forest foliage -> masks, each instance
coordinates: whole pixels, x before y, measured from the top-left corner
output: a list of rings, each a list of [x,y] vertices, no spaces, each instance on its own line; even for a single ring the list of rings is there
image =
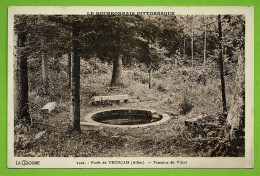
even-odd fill
[[[59,101],[60,105],[57,111],[70,111],[68,121],[70,127],[75,131],[80,131],[81,109],[86,106],[91,109],[87,103],[92,96],[106,94],[126,93],[141,104],[146,101],[154,101],[152,108],[161,108],[173,116],[187,116],[193,109],[195,114],[201,113],[207,110],[201,110],[203,105],[210,107],[207,111],[212,112],[210,106],[206,105],[208,101],[216,106],[214,113],[225,113],[225,107],[234,111],[238,108],[229,108],[232,106],[231,99],[238,99],[243,93],[243,89],[235,90],[240,94],[233,97],[232,89],[236,88],[236,73],[243,77],[244,68],[238,69],[244,59],[243,55],[245,43],[245,19],[243,15],[189,15],[167,16],[108,16],[96,15],[92,16],[84,15],[16,15],[14,19],[15,45],[14,49],[15,58],[14,67],[15,81],[15,128],[18,135],[16,145],[21,149],[26,143],[20,141],[19,135],[24,134],[32,127],[31,132],[36,133],[43,128],[46,131],[53,131],[53,126],[49,127],[46,123],[46,119],[41,120],[39,109],[49,101]],[[243,85],[244,81],[237,78],[239,85]],[[148,84],[150,89],[143,88],[143,84]],[[219,103],[227,99],[226,105]],[[162,101],[162,106],[158,105],[156,101]],[[240,116],[232,112],[234,118]],[[213,99],[206,100],[207,96]],[[203,88],[208,85],[208,90]],[[22,140],[28,140],[23,136]],[[139,104],[134,102],[135,107]],[[242,102],[239,106],[244,106]],[[158,99],[165,98],[163,101]],[[62,124],[62,128],[66,125]]]

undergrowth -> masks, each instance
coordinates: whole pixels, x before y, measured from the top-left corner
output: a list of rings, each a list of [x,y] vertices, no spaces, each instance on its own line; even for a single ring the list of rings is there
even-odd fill
[[[158,126],[149,127],[135,130],[106,128],[97,133],[82,132],[78,134],[70,133],[68,129],[70,106],[70,93],[68,85],[68,76],[66,70],[66,66],[65,57],[59,64],[60,70],[53,70],[50,65],[47,65],[47,71],[49,83],[48,94],[44,92],[40,77],[40,70],[29,69],[29,91],[30,113],[34,122],[33,126],[26,127],[22,126],[15,126],[15,156],[62,156],[66,157],[73,156],[84,156],[88,157],[95,156],[183,156],[209,156],[215,146],[216,138],[210,141],[202,140],[195,138],[192,140],[181,134],[185,130],[184,121],[189,118],[204,114],[213,114],[221,112],[221,91],[220,86],[219,73],[216,69],[216,65],[213,64],[206,67],[200,66],[191,67],[187,66],[179,67],[169,64],[162,64],[160,68],[153,72],[153,84],[150,90],[148,86],[148,73],[147,68],[133,65],[129,68],[123,68],[122,73],[122,85],[115,87],[110,87],[110,82],[112,73],[112,66],[97,60],[81,61],[81,82],[80,86],[81,110],[81,120],[87,113],[112,107],[100,106],[94,107],[89,105],[89,100],[94,96],[128,94],[130,99],[128,104],[112,105],[113,108],[120,107],[124,107],[154,109],[161,113],[166,113],[170,115],[171,119],[165,123]],[[41,113],[41,109],[48,101],[57,101],[57,107],[56,112],[48,117],[44,117]],[[230,73],[226,80],[227,98],[227,102],[229,107],[233,84],[232,75]],[[40,138],[34,138],[36,134]],[[202,147],[205,145],[209,147]]]

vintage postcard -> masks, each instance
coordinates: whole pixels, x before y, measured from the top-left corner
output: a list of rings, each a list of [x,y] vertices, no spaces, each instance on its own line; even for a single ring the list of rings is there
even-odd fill
[[[8,8],[8,168],[254,168],[254,11],[254,7],[173,7],[169,6],[147,7],[58,7],[22,6]]]

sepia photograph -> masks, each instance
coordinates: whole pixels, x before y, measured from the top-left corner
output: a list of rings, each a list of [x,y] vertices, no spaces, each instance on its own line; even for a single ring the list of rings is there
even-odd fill
[[[25,13],[21,13],[30,7],[11,7],[9,13],[8,98],[8,147],[9,167],[44,167],[40,163],[49,162],[46,167],[65,167],[65,160],[75,162],[71,167],[126,168],[130,167],[177,168],[194,167],[198,168],[217,167],[253,167],[253,102],[252,81],[246,75],[253,75],[253,55],[246,55],[253,46],[251,31],[254,27],[248,25],[253,18],[245,12],[253,12],[252,8],[237,9],[234,13],[228,13],[229,9],[211,11],[209,7],[205,11],[187,12],[193,7],[173,8],[159,8],[150,10],[139,8],[107,8],[106,10],[92,7],[79,10],[78,14],[62,8],[57,13],[49,12],[47,7]],[[219,164],[200,165],[198,159],[206,161],[221,159],[227,161]],[[238,164],[232,163],[224,159],[244,160]]]

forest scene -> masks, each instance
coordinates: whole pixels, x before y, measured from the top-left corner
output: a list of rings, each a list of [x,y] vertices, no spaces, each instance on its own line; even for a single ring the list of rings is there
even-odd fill
[[[139,15],[126,16],[121,15],[14,15],[14,81],[14,155],[18,157],[245,157],[245,17],[241,15]],[[118,127],[106,125],[100,126],[96,124],[88,123],[84,117],[88,114],[104,110],[123,109],[145,109],[160,114],[164,114],[169,118],[161,123],[152,124],[142,127]],[[112,123],[119,124],[120,118],[116,118]],[[126,124],[133,125],[133,119],[129,120]],[[158,115],[158,122],[163,117]]]

